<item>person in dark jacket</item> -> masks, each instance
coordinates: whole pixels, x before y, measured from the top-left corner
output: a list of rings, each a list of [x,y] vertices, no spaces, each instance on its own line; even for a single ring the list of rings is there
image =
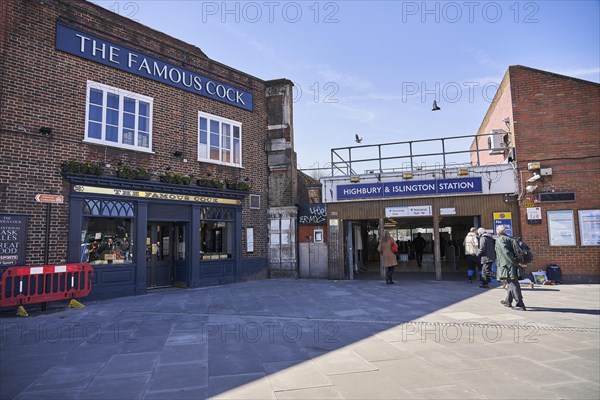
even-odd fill
[[[481,226],[477,231],[479,238],[478,250],[476,252],[476,256],[481,258],[482,269],[480,277],[481,281],[480,288],[489,288],[490,277],[492,274],[492,264],[496,261],[495,241],[491,234],[486,232],[487,231]]]
[[[506,284],[506,289],[508,292],[507,298],[500,303],[510,308],[513,298],[516,302],[515,310],[525,311],[526,309],[523,300],[520,284],[518,278],[518,267],[521,265],[516,256],[517,252],[513,246],[519,246],[514,239],[506,235],[506,229],[504,225],[499,225],[496,230],[498,237],[495,244],[497,271],[497,278]]]
[[[415,253],[415,257],[417,262],[418,267],[421,268],[422,266],[423,255],[424,249],[427,245],[427,244],[426,240],[422,237],[421,232],[418,232],[416,237],[415,237],[412,245]]]

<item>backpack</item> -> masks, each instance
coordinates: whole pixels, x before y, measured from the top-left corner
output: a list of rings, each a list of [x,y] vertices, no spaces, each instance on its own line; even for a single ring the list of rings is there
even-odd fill
[[[550,264],[552,265],[548,265],[546,269],[546,273],[548,280],[553,281],[556,283],[562,283],[562,272],[560,267],[554,264]]]
[[[519,237],[514,240],[517,246],[513,246],[517,260],[521,263],[526,264],[530,264],[533,260],[533,254],[529,246]]]

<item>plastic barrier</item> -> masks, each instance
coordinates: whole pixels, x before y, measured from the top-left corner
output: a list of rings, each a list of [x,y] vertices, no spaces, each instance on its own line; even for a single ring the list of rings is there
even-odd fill
[[[35,267],[26,266],[10,267],[3,272],[0,278],[0,306],[20,306],[30,304],[84,297],[88,295],[91,290],[93,270],[89,263],[77,263],[75,264],[50,265]]]

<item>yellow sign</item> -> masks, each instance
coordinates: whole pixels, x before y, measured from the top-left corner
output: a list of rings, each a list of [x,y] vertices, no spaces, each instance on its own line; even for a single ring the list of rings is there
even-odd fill
[[[496,212],[494,213],[493,214],[493,219],[496,220],[500,220],[511,219],[511,212]]]
[[[525,202],[523,203],[524,207],[530,208],[531,207],[535,207],[535,204],[532,202]]]
[[[231,199],[183,194],[169,193],[151,192],[134,190],[118,189],[104,188],[88,186],[77,185],[73,188],[75,192],[82,193],[103,194],[121,197],[131,197],[162,200],[180,201],[219,204],[241,205],[241,200]]]

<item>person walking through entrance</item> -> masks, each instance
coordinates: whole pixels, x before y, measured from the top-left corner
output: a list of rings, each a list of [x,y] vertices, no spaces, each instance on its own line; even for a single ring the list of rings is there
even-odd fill
[[[377,251],[382,255],[383,265],[386,270],[386,284],[394,284],[393,279],[393,274],[396,264],[397,266],[396,254],[392,250],[392,243],[394,240],[388,231],[385,231],[382,239],[377,247]]]
[[[416,237],[414,239],[413,244],[413,248],[415,252],[415,256],[417,263],[418,267],[421,268],[422,266],[423,255],[424,249],[427,245],[426,241],[422,236],[420,232],[418,232]]]
[[[491,234],[486,232],[485,228],[481,227],[476,231],[479,237],[479,246],[475,256],[481,257],[482,270],[480,277],[481,281],[480,288],[489,288],[490,278],[492,275],[492,265],[496,258],[495,245],[495,241]]]
[[[479,243],[477,239],[476,228],[472,227],[467,235],[464,240],[465,253],[467,262],[468,283],[472,283],[473,276],[476,275],[478,268],[479,264],[479,260],[477,256],[477,252],[479,247]]]
[[[497,278],[506,284],[506,289],[508,293],[506,299],[500,302],[507,307],[511,307],[513,298],[516,303],[514,310],[526,311],[523,299],[520,284],[518,278],[518,266],[525,266],[519,262],[516,255],[519,252],[514,249],[518,245],[514,239],[506,234],[506,229],[504,225],[499,225],[496,230],[498,237],[495,242],[495,246],[497,270]]]

